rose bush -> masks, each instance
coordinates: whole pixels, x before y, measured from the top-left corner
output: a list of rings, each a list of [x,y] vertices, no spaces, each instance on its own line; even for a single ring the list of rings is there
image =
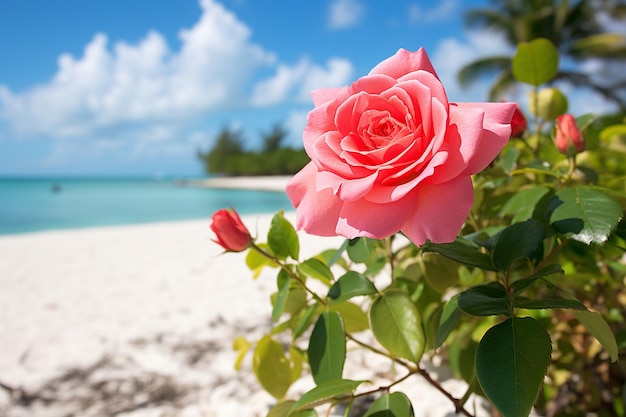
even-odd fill
[[[517,106],[513,103],[449,103],[444,89],[425,51],[411,52],[401,49],[395,55],[380,63],[366,76],[343,88],[315,90],[312,94],[315,107],[310,113],[303,136],[305,149],[312,161],[288,183],[287,193],[297,211],[297,227],[313,234],[325,236],[340,235],[350,238],[360,237],[385,238],[401,230],[418,246],[429,240],[436,243],[450,242],[455,239],[472,206],[473,190],[470,176],[482,170],[493,160],[510,138],[511,130],[510,121]]]
[[[333,415],[414,417],[426,411],[423,400],[407,396],[416,378],[421,378],[451,401],[449,412],[470,417],[481,415],[483,406],[504,417],[542,416],[625,415],[624,383],[626,376],[623,358],[626,351],[626,175],[626,119],[619,117],[565,116],[568,106],[553,106],[551,101],[564,95],[553,86],[559,51],[546,38],[519,45],[513,60],[514,77],[532,88],[529,124],[520,108],[512,120],[515,104],[449,104],[424,51],[400,51],[350,87],[314,92],[316,107],[310,114],[303,141],[313,161],[288,184],[287,192],[296,206],[298,226],[311,233],[349,236],[341,245],[306,257],[300,250],[300,236],[281,210],[272,218],[266,242],[251,238],[245,262],[257,278],[263,268],[276,269],[276,291],[270,296],[272,324],[257,341],[239,337],[233,342],[238,370],[249,351],[252,370],[261,386],[277,400],[266,417],[312,417]],[[466,384],[466,392],[453,395],[431,372],[440,362]],[[414,241],[393,238],[400,229]],[[510,122],[518,136],[509,141]],[[295,382],[305,378],[306,392]],[[487,167],[470,180],[469,174]],[[493,158],[506,142],[498,159]]]

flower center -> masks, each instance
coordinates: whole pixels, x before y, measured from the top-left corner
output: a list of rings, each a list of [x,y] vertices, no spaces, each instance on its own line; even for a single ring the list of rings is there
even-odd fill
[[[388,111],[380,111],[374,110],[364,112],[359,122],[358,134],[362,139],[366,147],[372,150],[386,147],[393,139],[399,131],[406,127],[391,116]]]

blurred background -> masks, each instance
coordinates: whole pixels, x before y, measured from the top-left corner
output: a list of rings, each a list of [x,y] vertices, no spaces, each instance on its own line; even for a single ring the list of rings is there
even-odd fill
[[[526,94],[510,82],[510,59],[518,42],[542,36],[552,40],[562,53],[562,88],[570,100],[569,112],[576,114],[615,112],[624,108],[624,37],[626,30],[623,2],[615,0],[571,1],[549,0],[495,1],[484,0],[400,1],[333,0],[313,2],[230,0],[136,1],[27,0],[0,4],[0,176],[104,175],[195,176],[205,173],[205,162],[196,154],[210,151],[224,132],[233,134],[242,151],[258,151],[277,144],[267,137],[279,131],[279,147],[299,149],[307,112],[312,108],[311,89],[346,85],[401,48],[412,50],[425,47],[452,101],[516,100],[524,104]],[[606,32],[614,35],[594,36]]]

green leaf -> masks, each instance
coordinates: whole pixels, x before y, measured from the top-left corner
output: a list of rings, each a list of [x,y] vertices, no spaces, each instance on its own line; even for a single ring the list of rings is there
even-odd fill
[[[279,276],[284,272],[284,279],[279,279],[279,290],[277,295],[275,299],[272,311],[272,318],[274,322],[277,322],[284,311],[287,301],[291,284],[291,280],[288,275],[281,269]]]
[[[595,119],[595,118],[594,114],[590,113],[575,117],[576,124],[580,131],[584,133],[584,131],[592,125]]]
[[[264,336],[257,344],[254,352],[253,361],[253,370],[259,382],[264,389],[273,396],[278,399],[283,398],[292,382],[290,365],[285,355],[282,344],[273,340],[268,336]]]
[[[517,191],[503,206],[500,212],[500,215],[513,215],[512,223],[515,223],[527,220],[533,217],[533,213],[537,204],[539,203],[544,196],[551,192],[549,188],[542,185]]]
[[[306,307],[307,303],[307,298],[306,291],[299,286],[294,285],[292,280],[292,284],[288,293],[287,299],[284,308],[283,313],[292,314],[298,313],[302,309]]]
[[[608,324],[600,314],[588,310],[584,311],[575,311],[573,312],[576,317],[586,328],[600,343],[608,352],[613,362],[617,362],[618,358],[618,346],[615,337]]]
[[[511,318],[489,329],[480,341],[476,354],[476,368],[477,376],[483,391],[504,417],[527,417],[536,401],[541,385],[550,361],[551,351],[551,344],[550,337],[544,328],[535,320],[531,318]]]
[[[346,332],[351,333],[357,333],[369,329],[369,322],[367,316],[359,306],[350,302],[342,302],[340,303],[334,303],[330,306],[330,310],[340,313]]]
[[[324,382],[341,378],[346,355],[346,344],[344,327],[339,313],[332,311],[326,311],[320,315],[311,335],[308,348],[308,356],[313,378],[318,385]]]
[[[461,239],[458,239],[450,243],[439,244],[427,243],[421,247],[424,252],[435,252],[466,265],[474,266],[486,270],[497,271],[492,262],[489,256],[481,252],[478,247],[472,246]]]
[[[371,305],[369,314],[371,327],[375,338],[392,354],[418,363],[423,353],[425,345],[425,337],[420,314],[412,300],[404,291],[392,289],[378,296]]]
[[[340,247],[335,251],[334,252],[332,256],[328,262],[328,266],[332,266],[336,263],[341,259],[341,257],[346,250],[350,242],[350,240],[349,239],[345,239]]]
[[[600,131],[599,137],[601,141],[606,142],[622,138],[626,138],[626,124],[617,124],[615,125],[607,126]]]
[[[334,277],[329,267],[324,263],[320,260],[316,258],[311,258],[304,261],[298,265],[299,271],[303,274],[320,281],[329,286]]]
[[[241,368],[242,362],[246,354],[249,350],[251,346],[249,342],[243,336],[239,336],[234,339],[233,344],[233,350],[237,351],[237,357],[234,366],[238,372]]]
[[[514,77],[519,81],[533,85],[538,86],[551,80],[555,77],[558,71],[559,54],[557,48],[547,39],[539,38],[529,42],[521,42],[518,46],[517,51],[512,62],[512,69]]]
[[[294,329],[293,339],[294,341],[298,338],[303,334],[305,330],[307,330],[311,323],[313,318],[314,314],[318,307],[318,303],[313,303],[312,305],[308,306],[306,310],[301,314]]]
[[[475,376],[475,368],[476,350],[478,346],[478,342],[473,340],[474,339],[470,337],[461,338],[456,340],[448,346],[447,355],[449,362],[450,368],[456,378],[460,378],[467,382],[470,386],[474,384],[478,385]]]
[[[474,286],[459,294],[458,307],[465,313],[476,316],[505,315],[511,315],[511,309],[509,299],[505,288],[499,282],[492,282],[492,283]]]
[[[347,396],[353,393],[359,385],[366,381],[359,381],[340,379],[332,380],[321,383],[303,395],[297,402],[293,404],[292,409],[289,416],[293,416],[293,412],[305,409],[312,408],[327,402],[330,400]]]
[[[620,204],[612,198],[601,192],[588,187],[564,188],[556,193],[549,206],[551,226],[558,232],[578,241],[586,244],[606,242],[611,232],[615,229],[623,214]]]
[[[305,359],[304,354],[300,349],[294,346],[290,346],[289,349],[290,356],[289,359],[291,371],[291,379],[292,383],[296,381],[301,377],[302,373],[303,364]]]
[[[376,294],[377,290],[373,283],[366,276],[354,271],[349,271],[339,278],[329,290],[328,294],[328,298],[337,302],[344,301],[356,296]]]
[[[269,246],[276,257],[282,259],[286,259],[289,255],[295,260],[297,260],[299,255],[299,242],[297,233],[289,221],[284,218],[283,211],[280,211],[273,217],[268,235],[268,242]]]
[[[253,277],[256,278],[258,277],[263,267],[267,266],[272,267],[278,267],[279,265],[265,256],[260,253],[256,250],[251,249],[248,252],[245,259],[246,264],[249,269],[253,271]],[[256,244],[259,248],[271,253],[271,250],[267,244],[260,243],[262,244]]]
[[[350,240],[347,248],[347,252],[349,257],[353,262],[358,263],[363,263],[367,261],[373,248],[373,240],[368,238],[363,237],[359,237],[354,239]]]
[[[557,274],[563,275],[564,272],[560,265],[556,264],[549,264],[544,267],[536,273],[528,277],[518,280],[511,284],[511,288],[513,291],[513,295],[517,295],[521,293],[531,285],[538,279]]]
[[[444,256],[434,252],[426,253],[422,256],[423,265],[423,272],[426,280],[430,287],[441,294],[444,293],[459,282],[458,263]]]
[[[504,154],[500,159],[500,162],[505,173],[510,174],[516,166],[521,152],[518,148],[514,147],[510,147]]]
[[[393,393],[385,393],[373,402],[366,413],[363,417],[414,417],[414,411],[411,402],[405,394],[401,392],[395,392]]]
[[[271,408],[269,412],[266,416],[267,417],[319,417],[316,411],[312,409],[298,411],[291,413],[291,410],[296,401],[290,400],[277,404]]]
[[[440,347],[454,328],[462,316],[463,312],[458,306],[459,295],[457,294],[448,301],[444,307],[439,321],[439,325],[437,329],[435,340],[435,348]]]
[[[525,309],[563,309],[586,310],[585,305],[578,301],[572,299],[560,298],[540,300],[530,299],[523,297],[516,297],[514,300],[514,307]]]
[[[510,269],[515,261],[529,257],[542,247],[544,236],[543,226],[538,222],[532,219],[526,220],[528,221],[513,224],[499,232],[490,239],[491,255],[495,266],[502,271],[506,271]]]
[[[363,272],[364,275],[371,276],[376,276],[387,266],[388,262],[388,258],[384,255],[381,254],[377,256],[372,256],[367,260],[366,264],[367,268]]]

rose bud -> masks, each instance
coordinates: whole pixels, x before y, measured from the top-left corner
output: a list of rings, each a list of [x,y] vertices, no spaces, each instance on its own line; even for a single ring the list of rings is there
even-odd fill
[[[228,251],[239,252],[248,248],[253,240],[248,230],[241,220],[238,214],[233,209],[220,209],[211,216],[212,222],[210,226],[211,230],[215,233],[216,237],[213,241],[217,243]]]
[[[527,127],[527,121],[524,115],[519,106],[517,106],[515,111],[512,117],[511,124],[511,137],[519,137],[523,134]]]
[[[555,142],[556,146],[561,153],[570,156],[572,156],[584,150],[585,146],[584,140],[574,118],[571,114],[564,114],[557,117],[556,122],[556,133]]]

